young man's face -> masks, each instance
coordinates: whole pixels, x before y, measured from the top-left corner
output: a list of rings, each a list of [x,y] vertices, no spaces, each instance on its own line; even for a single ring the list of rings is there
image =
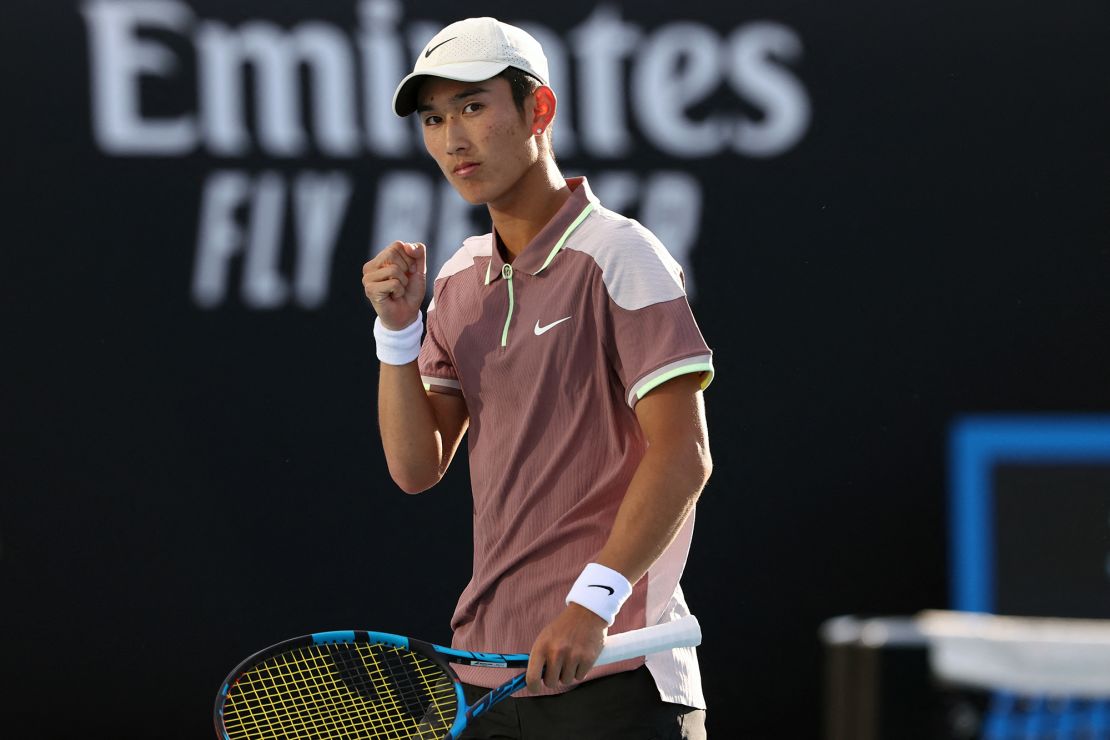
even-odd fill
[[[448,180],[467,201],[473,204],[495,203],[516,185],[526,171],[539,158],[539,145],[528,124],[531,105],[528,99],[523,115],[513,102],[509,82],[500,76],[481,82],[462,82],[429,76],[419,91],[417,114],[421,123],[425,146]]]

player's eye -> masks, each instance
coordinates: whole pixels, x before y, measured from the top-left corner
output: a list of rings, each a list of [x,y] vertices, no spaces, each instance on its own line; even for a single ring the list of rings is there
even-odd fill
[[[429,115],[424,117],[424,125],[429,126],[437,124],[441,122],[442,118],[437,115]]]
[[[469,113],[476,112],[483,107],[481,103],[473,102],[466,104],[463,109],[463,113]]]

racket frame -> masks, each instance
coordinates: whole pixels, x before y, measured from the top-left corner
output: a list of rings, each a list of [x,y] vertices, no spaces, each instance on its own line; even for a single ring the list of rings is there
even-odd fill
[[[457,705],[456,717],[444,740],[455,740],[471,722],[499,702],[525,687],[527,675],[523,672],[491,690],[471,706],[466,703],[461,682],[450,664],[503,668],[527,668],[529,655],[524,653],[503,654],[460,650],[394,634],[374,631],[341,630],[316,633],[286,640],[270,646],[241,661],[226,677],[217,696],[214,713],[214,723],[219,740],[231,740],[224,727],[223,710],[227,695],[235,683],[246,671],[270,658],[300,648],[319,645],[360,643],[381,645],[407,650],[425,657],[442,669],[453,682]],[[687,616],[675,621],[609,637],[594,666],[598,666],[677,647],[693,647],[701,643],[700,626],[694,616]]]
[[[216,700],[214,719],[217,736],[223,740],[231,740],[224,727],[223,711],[227,695],[236,681],[247,671],[270,658],[287,653],[295,649],[328,644],[353,644],[357,643],[395,647],[418,654],[428,659],[444,670],[453,683],[458,710],[446,738],[457,738],[470,722],[501,700],[522,688],[526,682],[524,673],[491,691],[472,705],[467,705],[461,682],[450,664],[504,668],[527,668],[529,655],[476,652],[449,648],[407,637],[384,632],[353,630],[337,630],[310,634],[276,643],[246,658],[229,673],[222,684]]]

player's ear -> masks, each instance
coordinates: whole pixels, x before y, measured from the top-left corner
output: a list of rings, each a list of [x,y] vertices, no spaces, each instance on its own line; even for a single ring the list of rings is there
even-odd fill
[[[549,86],[539,86],[533,94],[535,101],[533,111],[532,130],[536,133],[543,133],[551,124],[555,115],[557,104],[556,95]]]

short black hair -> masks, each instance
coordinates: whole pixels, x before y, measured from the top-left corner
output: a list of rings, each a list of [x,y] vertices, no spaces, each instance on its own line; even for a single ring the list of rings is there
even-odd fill
[[[513,101],[520,112],[524,113],[524,103],[528,96],[533,94],[542,84],[538,79],[520,69],[510,66],[497,75],[507,80],[509,84]]]

